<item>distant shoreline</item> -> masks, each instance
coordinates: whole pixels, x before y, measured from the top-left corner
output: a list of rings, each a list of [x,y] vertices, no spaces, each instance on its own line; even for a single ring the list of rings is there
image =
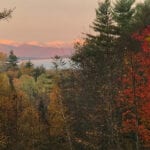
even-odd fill
[[[18,57],[18,60],[42,60],[49,59],[53,59],[55,57]],[[59,56],[64,59],[65,58],[69,58],[70,60],[70,56]]]
[[[21,58],[23,59],[18,59],[18,65],[22,65],[20,64],[25,63],[29,61],[36,67],[38,67],[42,66],[47,69],[51,69],[54,68],[54,63],[53,65],[54,59],[55,58]],[[65,63],[65,65],[64,66],[60,66],[60,68],[71,68],[71,63],[72,65],[71,60],[68,56],[67,58],[63,58],[63,60]]]

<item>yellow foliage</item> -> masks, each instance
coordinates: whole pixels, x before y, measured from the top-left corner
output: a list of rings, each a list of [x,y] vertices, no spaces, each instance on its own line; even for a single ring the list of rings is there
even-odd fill
[[[58,86],[56,85],[55,85],[52,90],[50,94],[50,104],[48,108],[49,112],[49,121],[51,125],[51,129],[52,128],[50,132],[51,135],[54,136],[60,136],[64,135],[65,121],[63,117],[62,110],[63,112],[64,108],[61,102],[60,94],[60,90]]]
[[[0,94],[4,95],[8,95],[10,91],[10,85],[9,80],[6,74],[4,73],[0,73]]]
[[[9,138],[2,133],[0,133],[0,148],[6,146],[7,142],[7,138]]]
[[[7,55],[1,52],[0,53],[0,61],[5,61],[7,57]]]
[[[20,65],[20,69],[21,73],[25,75],[26,74],[27,75],[31,75],[32,71],[33,71],[33,67],[28,68],[24,66],[27,64],[23,63]]]
[[[150,36],[146,37],[146,39],[145,40],[150,43]]]

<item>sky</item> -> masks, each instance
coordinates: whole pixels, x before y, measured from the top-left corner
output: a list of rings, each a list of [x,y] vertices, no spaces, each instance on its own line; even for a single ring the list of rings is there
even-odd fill
[[[43,48],[43,53],[45,48],[49,48],[51,52],[53,48],[59,49],[59,54],[61,49],[63,49],[62,54],[66,55],[69,49],[72,50],[73,48],[73,43],[77,40],[81,39],[83,37],[83,33],[89,33],[93,31],[89,27],[92,23],[95,17],[95,10],[98,5],[98,1],[102,0],[0,0],[1,5],[0,10],[1,12],[5,8],[10,8],[15,10],[12,14],[12,18],[6,21],[0,21],[0,51],[9,51],[10,49],[20,49],[24,52],[18,54],[23,56],[24,55],[28,56],[28,52],[39,48]],[[67,52],[64,52],[66,47]]]
[[[22,42],[36,41],[40,42],[59,41],[66,41],[66,42],[74,40],[81,37],[83,32],[87,32],[89,29],[89,25],[93,20],[95,13],[95,9],[97,6],[97,0],[1,0],[1,10],[4,8],[15,8],[15,9],[12,15],[12,20],[0,22],[0,38]]]

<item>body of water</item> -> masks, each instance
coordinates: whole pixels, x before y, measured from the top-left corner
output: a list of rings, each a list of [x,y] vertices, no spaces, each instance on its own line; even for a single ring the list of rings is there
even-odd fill
[[[55,61],[57,60],[50,58],[52,59],[27,59],[19,60],[18,64],[21,65],[19,64],[25,63],[29,61],[36,67],[42,66],[47,69],[54,69],[55,67],[54,62],[58,64],[59,67],[57,68],[63,69],[67,69],[72,67],[72,63],[70,59],[68,58],[64,58],[60,60],[62,61],[59,60]],[[63,66],[62,64],[63,61]]]

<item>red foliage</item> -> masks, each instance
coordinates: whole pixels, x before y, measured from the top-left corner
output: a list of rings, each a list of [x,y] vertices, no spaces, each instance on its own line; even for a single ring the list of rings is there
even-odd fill
[[[150,40],[149,42],[150,38],[149,40],[150,36],[150,24],[148,27],[147,25],[147,29],[146,27],[141,34],[135,33],[132,35],[133,38],[141,42],[142,44],[142,48],[144,52],[150,52]]]
[[[122,80],[123,86],[123,90],[119,91],[118,103],[122,110],[122,132],[125,133],[129,133],[127,134],[133,133],[133,132],[138,134],[142,143],[146,146],[144,147],[150,147],[150,26],[148,26],[141,34],[135,33],[132,37],[141,43],[141,45],[142,51],[139,52],[135,54],[131,53],[129,53],[129,62],[125,67],[127,72],[124,76]]]

